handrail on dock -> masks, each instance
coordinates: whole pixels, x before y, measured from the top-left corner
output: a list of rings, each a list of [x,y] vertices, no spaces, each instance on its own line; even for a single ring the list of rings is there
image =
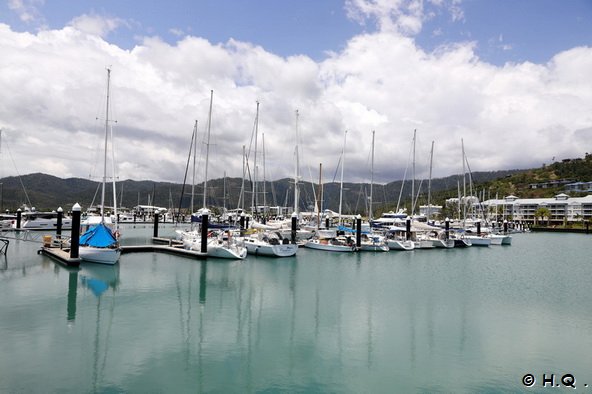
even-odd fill
[[[2,254],[6,255],[8,248],[9,244],[9,240],[4,238],[0,238],[0,254]]]

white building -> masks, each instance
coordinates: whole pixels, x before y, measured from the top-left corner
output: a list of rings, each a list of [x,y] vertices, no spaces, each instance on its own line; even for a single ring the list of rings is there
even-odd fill
[[[550,212],[549,221],[571,221],[592,220],[592,195],[588,195],[584,197],[571,197],[566,194],[561,193],[552,198],[521,199],[513,195],[508,196],[503,199],[491,199],[483,202],[482,204],[488,217],[493,219],[497,213],[497,220],[510,218],[515,221],[535,222],[535,213],[538,208],[547,208]]]

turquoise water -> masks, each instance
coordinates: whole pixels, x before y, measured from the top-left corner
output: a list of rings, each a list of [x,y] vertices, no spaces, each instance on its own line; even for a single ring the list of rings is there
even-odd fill
[[[516,234],[512,246],[403,252],[343,254],[301,249],[295,258],[276,259],[250,256],[244,261],[207,260],[198,261],[172,255],[143,253],[123,255],[115,267],[84,263],[79,270],[68,269],[37,253],[38,244],[11,240],[7,259],[0,258],[0,393],[43,393],[300,392],[390,393],[395,392],[548,392],[542,385],[543,374],[554,375],[556,385],[567,372],[575,375],[577,389],[592,390],[592,267],[590,256],[592,236],[576,234]],[[127,244],[147,243],[152,234],[151,226],[129,226],[122,230]],[[522,376],[532,372],[537,380],[533,388],[523,386]],[[165,227],[159,234],[172,235],[173,227]]]

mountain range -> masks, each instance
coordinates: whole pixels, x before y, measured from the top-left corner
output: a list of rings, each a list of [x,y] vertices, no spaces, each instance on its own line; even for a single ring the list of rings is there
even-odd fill
[[[0,209],[13,212],[25,205],[34,207],[39,211],[56,209],[61,207],[68,212],[75,203],[81,204],[83,211],[94,205],[99,205],[101,196],[100,182],[79,178],[69,178],[65,179],[41,173],[35,173],[16,177],[12,176],[0,179]],[[191,201],[191,185],[146,180],[138,181],[130,179],[116,182],[118,207],[126,207],[131,208],[137,205],[152,205],[169,208],[189,209]],[[398,180],[385,184],[373,184],[373,209],[375,213],[396,208],[400,193],[401,206],[411,204],[411,181]],[[241,187],[243,182],[241,178],[228,178],[208,180],[207,207],[221,207],[238,208]],[[258,205],[281,206],[294,207],[294,180],[285,178],[273,181],[258,182],[257,187]],[[371,184],[343,182],[343,213],[367,213]],[[431,188],[434,204],[443,204],[443,198],[456,195],[459,178],[458,174],[442,178],[432,179]],[[299,181],[299,208],[305,210],[312,209],[320,193],[317,183]],[[323,207],[337,211],[339,207],[340,184],[337,182],[323,183]],[[472,174],[473,183],[489,182],[524,172],[524,170],[506,170],[508,171],[478,172]],[[415,180],[415,192],[420,192],[419,203],[426,204],[428,180]],[[194,209],[203,206],[203,183],[194,187]],[[245,181],[245,207],[250,207],[252,199],[252,183]],[[107,185],[105,206],[113,206],[113,192],[110,184]]]

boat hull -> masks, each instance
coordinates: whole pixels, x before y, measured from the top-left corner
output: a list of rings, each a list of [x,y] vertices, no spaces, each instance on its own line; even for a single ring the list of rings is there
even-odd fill
[[[360,247],[361,252],[362,251],[383,252],[387,252],[390,250],[388,245],[382,244],[366,244],[362,243]]]
[[[335,252],[355,252],[358,248],[354,245],[337,245],[329,243],[322,243],[317,240],[310,240],[305,243],[305,247],[313,249],[320,250]]]
[[[100,248],[88,246],[80,246],[79,251],[79,256],[83,261],[104,264],[112,265],[117,263],[120,257],[121,253],[121,248]]]
[[[491,238],[487,237],[483,237],[477,236],[475,237],[465,237],[465,238],[470,240],[472,245],[475,246],[490,246],[492,242]]]
[[[454,240],[448,239],[450,240],[434,239],[432,242],[433,246],[437,248],[454,248],[455,244]]]
[[[402,241],[404,240],[388,240],[387,243],[390,250],[408,251],[413,250],[415,249],[415,245],[412,241],[408,240]]]
[[[261,243],[256,243],[245,241],[245,246],[249,254],[255,255],[275,257],[287,257],[294,256],[298,249],[298,245],[294,244],[287,244],[273,245]]]

